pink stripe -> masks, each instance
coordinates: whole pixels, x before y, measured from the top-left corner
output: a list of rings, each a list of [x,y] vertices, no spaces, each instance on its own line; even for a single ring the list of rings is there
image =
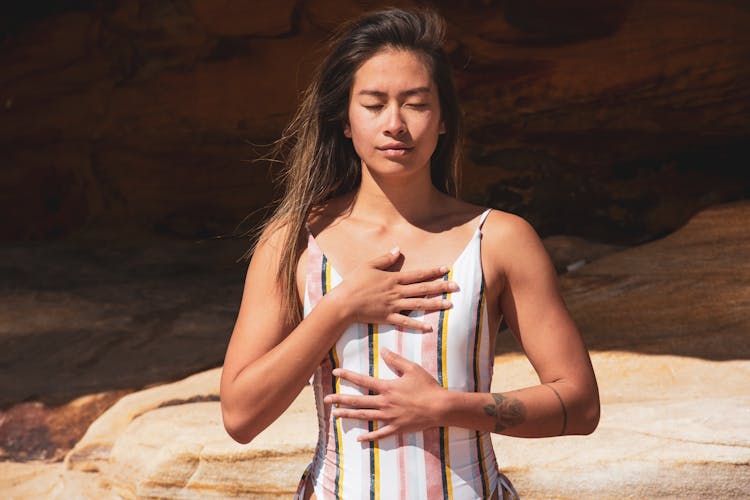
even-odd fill
[[[332,495],[335,490],[336,458],[335,441],[336,437],[335,435],[336,429],[334,424],[331,419],[331,405],[324,404],[324,416],[326,440],[326,449],[325,458],[322,464],[323,468],[322,473],[323,485],[325,492],[330,492]],[[323,391],[322,397],[332,393],[333,389],[331,379],[332,366],[330,361],[327,357],[321,364],[321,384]]]
[[[311,307],[315,307],[322,297],[322,287],[321,272],[323,256],[322,252],[317,245],[311,233],[308,232],[307,261],[307,280],[306,280]]]
[[[401,500],[406,500],[409,489],[407,481],[409,477],[407,473],[406,448],[406,443],[404,433],[399,433],[397,436],[397,444],[399,449],[398,458],[398,467],[400,475],[400,496]],[[404,330],[399,326],[397,326],[397,340],[396,353],[402,356],[404,355],[403,342]]]
[[[440,441],[438,428],[423,430],[425,471],[427,490],[427,498],[444,498],[442,479],[442,470],[440,458]],[[439,316],[439,311],[434,311],[424,315],[424,321],[432,327],[432,331],[423,334],[422,345],[422,367],[437,380],[437,340]]]

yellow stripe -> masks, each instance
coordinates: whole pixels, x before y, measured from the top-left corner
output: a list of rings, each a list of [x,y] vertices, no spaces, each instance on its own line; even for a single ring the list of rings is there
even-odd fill
[[[325,288],[327,294],[331,291],[331,266],[330,262],[326,259],[325,274]]]
[[[344,453],[343,430],[341,418],[337,418],[335,421],[335,426],[337,437],[339,444],[339,470],[338,493],[339,498],[343,498],[344,470]],[[325,288],[326,292],[330,292],[331,288],[331,267],[330,262],[326,261],[325,272]],[[340,367],[340,365],[336,349],[336,345],[335,342],[331,349],[333,354],[335,367]],[[341,393],[341,379],[337,377],[336,381],[335,392],[337,393]]]
[[[380,478],[379,455],[379,443],[376,439],[373,444],[374,448],[374,471],[375,475],[374,486],[374,497],[376,500],[380,500]],[[373,372],[375,378],[379,378],[379,365],[378,361],[379,357],[379,347],[378,336],[379,338],[378,324],[373,324]],[[378,426],[378,422],[373,420],[373,430],[377,430]]]
[[[479,451],[482,458],[480,462],[481,464],[481,473],[484,478],[488,478],[485,461],[484,460],[484,456],[483,438],[481,433],[478,433],[478,438],[477,436]],[[489,490],[489,483],[487,487]],[[482,481],[480,477],[480,482]],[[489,494],[489,491],[486,493]]]
[[[339,498],[343,498],[344,470],[344,451],[343,434],[342,423],[341,418],[336,418],[336,426],[337,438],[340,444],[339,449],[339,485],[338,483]]]
[[[442,333],[442,363],[443,385],[446,389],[448,386],[447,353],[448,322],[450,309],[446,309],[444,313]],[[445,427],[444,436],[444,440],[445,448],[444,452],[445,456],[445,470],[447,485],[447,491],[449,500],[453,498],[453,492],[450,462],[449,441],[449,427]],[[448,274],[448,281],[451,281],[453,277],[453,268],[451,267]],[[451,300],[452,293],[446,293],[446,300]]]

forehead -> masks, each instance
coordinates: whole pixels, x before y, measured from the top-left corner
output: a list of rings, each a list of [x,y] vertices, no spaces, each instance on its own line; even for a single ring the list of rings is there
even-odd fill
[[[416,53],[411,51],[395,49],[383,49],[365,61],[355,73],[352,91],[353,95],[362,90],[374,90],[386,92],[396,92],[418,87],[434,88],[434,84],[427,64],[423,57]]]

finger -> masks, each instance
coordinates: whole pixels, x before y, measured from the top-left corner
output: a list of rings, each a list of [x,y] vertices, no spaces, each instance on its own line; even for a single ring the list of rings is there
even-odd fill
[[[391,250],[391,251],[376,258],[370,261],[369,264],[370,266],[381,270],[385,270],[391,267],[398,259],[400,255],[400,250],[397,246]]]
[[[395,372],[400,375],[404,373],[414,365],[414,363],[402,356],[386,348],[381,348],[381,355],[386,364]]]
[[[331,412],[334,417],[339,418],[348,418],[371,421],[378,420],[383,418],[383,413],[381,410],[365,409],[335,408]]]
[[[396,433],[397,429],[392,425],[388,424],[372,432],[367,433],[362,435],[357,438],[357,441],[361,442],[366,441],[372,441],[383,438]]]
[[[403,329],[409,329],[421,331],[426,333],[432,331],[432,327],[425,323],[398,313],[391,313],[386,318],[386,323],[401,327]]]
[[[448,266],[441,266],[432,268],[407,271],[398,272],[398,282],[402,284],[408,284],[429,281],[442,277],[448,272]]]
[[[459,287],[454,281],[443,280],[424,282],[402,285],[400,292],[403,297],[421,297],[433,295],[439,295],[445,293],[458,291]]]
[[[324,403],[336,405],[344,405],[344,406],[356,409],[378,409],[378,400],[376,396],[368,395],[356,395],[334,394],[324,397]]]
[[[348,381],[363,388],[373,390],[380,393],[380,380],[363,374],[340,368],[337,368],[332,371],[332,375]]]
[[[453,303],[440,297],[428,299],[422,298],[416,298],[402,299],[394,303],[400,310],[411,311],[415,310],[426,311],[442,310],[451,308]]]

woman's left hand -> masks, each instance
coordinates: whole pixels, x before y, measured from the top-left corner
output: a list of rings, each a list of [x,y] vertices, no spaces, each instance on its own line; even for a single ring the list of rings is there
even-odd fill
[[[395,433],[416,432],[429,428],[439,426],[438,410],[440,401],[445,391],[433,377],[419,365],[387,349],[382,349],[381,354],[384,361],[399,377],[391,380],[378,379],[347,370],[338,368],[332,374],[372,392],[370,395],[329,394],[323,401],[328,404],[343,405],[347,407],[333,407],[332,412],[334,417],[380,422],[382,426],[358,437],[358,441],[367,441],[376,440]]]

